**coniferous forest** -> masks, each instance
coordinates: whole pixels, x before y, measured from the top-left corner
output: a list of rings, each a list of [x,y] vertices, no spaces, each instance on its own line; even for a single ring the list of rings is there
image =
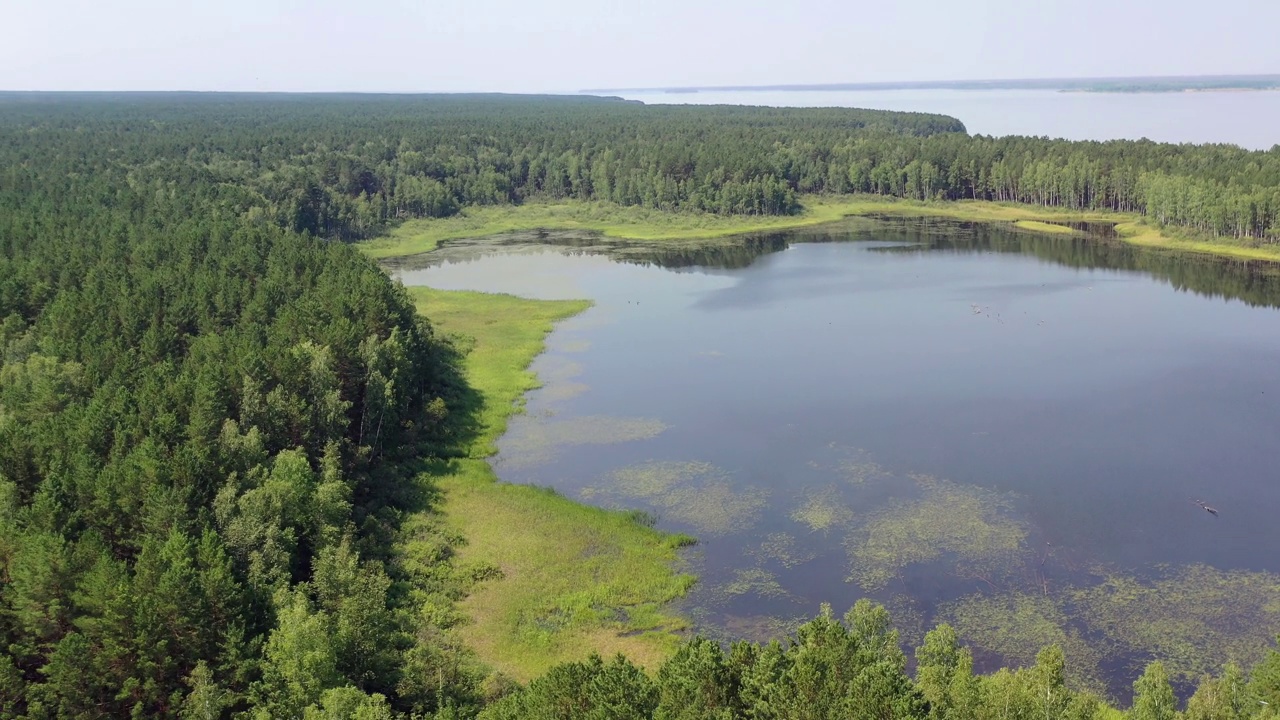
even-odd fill
[[[1251,153],[1235,147],[972,137],[951,117],[860,110],[649,106],[600,98],[6,94],[0,105],[0,718],[221,717],[290,718],[488,717],[497,718],[1091,718],[1113,712],[1097,697],[1065,687],[1061,652],[1048,648],[1033,667],[981,677],[948,627],[930,633],[911,670],[884,610],[862,601],[841,620],[824,612],[785,646],[687,640],[669,661],[647,673],[622,658],[567,664],[522,688],[487,675],[444,630],[453,591],[446,573],[404,562],[390,548],[409,500],[402,479],[422,459],[448,459],[455,450],[468,398],[454,348],[437,337],[403,290],[346,241],[373,236],[405,218],[446,217],[470,205],[518,203],[535,198],[582,198],[675,211],[744,214],[793,214],[802,194],[864,192],[922,199],[977,198],[1136,212],[1189,233],[1280,240],[1280,149]],[[1280,654],[1259,667],[1205,679],[1187,707],[1187,718],[1243,718],[1280,708]],[[1174,718],[1174,691],[1157,663],[1135,685],[1134,719]]]
[[[923,200],[977,199],[1142,213],[1154,222],[1193,233],[1270,241],[1280,240],[1280,150],[1248,151],[1229,145],[1173,145],[1142,141],[1074,142],[1044,138],[968,136],[957,119],[935,115],[827,108],[808,109],[723,106],[650,106],[608,98],[508,96],[334,96],[154,94],[104,96],[6,94],[0,117],[6,167],[57,161],[100,173],[138,190],[146,185],[155,197],[182,192],[247,219],[327,238],[365,238],[404,218],[449,216],[467,205],[518,203],[531,198],[597,199],[632,206],[729,214],[786,214],[798,211],[797,194],[861,192]]]

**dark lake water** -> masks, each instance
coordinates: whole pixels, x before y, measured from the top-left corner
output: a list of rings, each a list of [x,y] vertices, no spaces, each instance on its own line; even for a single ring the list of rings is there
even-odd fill
[[[551,486],[588,503],[651,510],[660,527],[700,538],[688,561],[702,580],[685,606],[704,633],[761,639],[779,635],[829,602],[840,613],[862,596],[887,604],[910,647],[940,620],[955,624],[984,667],[1031,662],[1040,644],[1064,644],[1073,680],[1123,698],[1143,661],[1163,657],[1183,682],[1228,660],[1254,662],[1280,630],[1280,522],[1280,312],[1280,285],[1259,267],[1180,259],[1094,239],[1033,235],[995,226],[913,221],[865,222],[749,238],[731,247],[657,249],[567,237],[550,246],[522,237],[457,244],[392,269],[405,284],[508,292],[535,297],[590,297],[595,307],[558,327],[534,367],[546,381],[503,439],[495,465],[503,480]]]
[[[1048,136],[1076,140],[1146,139],[1176,143],[1229,143],[1256,150],[1267,150],[1280,142],[1280,126],[1273,120],[1280,115],[1280,91],[1127,93],[1062,92],[1050,90],[911,90],[867,91],[735,91],[684,93],[624,93],[625,97],[649,103],[724,104],[816,107],[821,106],[852,107],[947,114],[962,120],[971,134]]]

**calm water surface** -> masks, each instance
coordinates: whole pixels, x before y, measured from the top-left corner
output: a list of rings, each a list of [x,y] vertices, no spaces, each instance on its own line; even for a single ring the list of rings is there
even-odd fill
[[[938,620],[952,620],[974,644],[983,663],[1026,662],[1036,643],[1059,638],[1077,651],[1077,677],[1124,692],[1137,663],[1191,642],[1207,663],[1254,658],[1280,628],[1279,570],[1280,448],[1280,296],[1271,277],[1214,263],[1181,261],[1080,238],[1053,238],[952,223],[867,223],[769,236],[703,256],[623,248],[630,262],[619,262],[587,240],[560,246],[485,243],[447,248],[392,271],[407,284],[511,292],[532,297],[591,297],[596,306],[557,329],[535,367],[548,383],[530,396],[529,413],[514,420],[495,463],[503,480],[548,485],[592,503],[651,510],[661,528],[692,533],[701,540],[689,560],[702,580],[687,606],[705,632],[769,638],[829,602],[840,612],[864,595],[888,604],[910,643]],[[1057,634],[1020,641],[1001,639],[993,621],[1026,612]],[[1139,600],[1125,605],[1123,587],[1140,588]],[[1182,606],[1161,599],[1175,591],[1187,596]],[[665,430],[635,433],[641,419]],[[1197,499],[1219,510],[1215,518],[1191,501]]]
[[[1280,127],[1274,120],[1280,116],[1280,91],[1143,93],[1097,93],[1038,90],[897,90],[893,91],[751,91],[683,93],[624,93],[624,97],[650,103],[767,105],[772,106],[829,106],[940,113],[961,119],[971,134],[1048,136],[1076,140],[1147,139],[1177,143],[1233,143],[1249,149],[1267,150],[1280,142]]]

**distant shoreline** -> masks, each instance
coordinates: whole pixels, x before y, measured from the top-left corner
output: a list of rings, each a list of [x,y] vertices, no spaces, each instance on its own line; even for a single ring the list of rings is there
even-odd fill
[[[1273,92],[1280,91],[1280,85],[1264,87],[1197,87],[1158,89],[1061,89],[1056,92],[1073,93],[1118,94],[1167,94],[1190,93],[1234,93]]]
[[[827,92],[850,91],[939,90],[1053,90],[1067,92],[1131,93],[1206,92],[1280,91],[1280,75],[1228,75],[1224,76],[1188,76],[987,80],[796,84],[724,86],[686,86],[631,88],[601,88],[581,90],[581,94],[693,94],[711,92]]]

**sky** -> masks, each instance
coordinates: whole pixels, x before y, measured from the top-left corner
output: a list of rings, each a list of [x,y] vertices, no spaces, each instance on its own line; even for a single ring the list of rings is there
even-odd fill
[[[1280,73],[1280,2],[1261,0],[877,0],[423,0],[6,0],[0,16],[0,90],[146,90],[453,92],[466,91],[571,92],[586,88],[611,88],[937,80]]]

